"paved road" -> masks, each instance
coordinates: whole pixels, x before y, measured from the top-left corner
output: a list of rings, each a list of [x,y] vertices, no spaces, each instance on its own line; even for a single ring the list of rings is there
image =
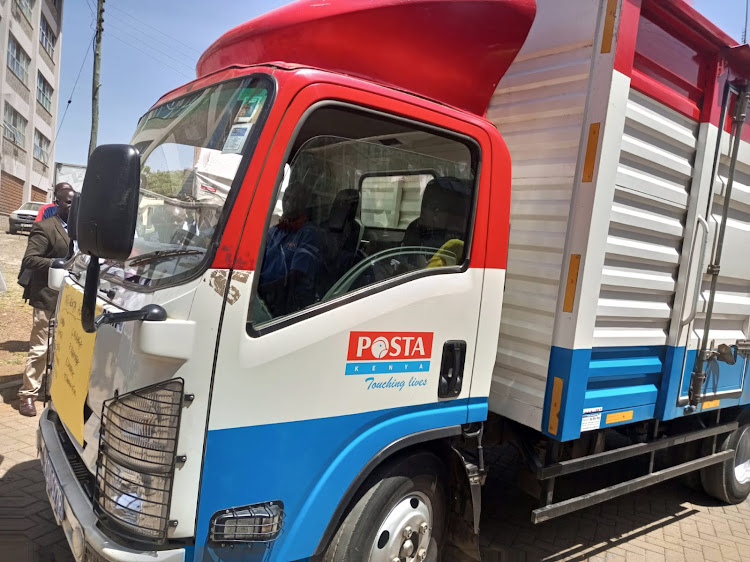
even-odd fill
[[[484,506],[481,542],[486,548],[484,560],[490,562],[519,559],[558,562],[571,560],[620,561],[739,561],[750,560],[750,499],[738,506],[727,506],[709,497],[701,491],[693,491],[678,481],[671,481],[538,525],[530,524],[530,512],[539,505],[515,486],[514,465],[508,462],[504,471],[491,472],[484,493]]]
[[[37,418],[21,417],[17,410],[17,401],[0,404],[0,560],[10,562],[67,562],[73,560],[61,528],[57,526],[46,495],[44,479],[36,450],[36,434]]]

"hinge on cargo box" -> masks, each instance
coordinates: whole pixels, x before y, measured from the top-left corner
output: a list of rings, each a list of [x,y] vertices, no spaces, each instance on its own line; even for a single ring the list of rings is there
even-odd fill
[[[716,264],[710,264],[707,268],[707,274],[712,275],[718,275],[720,272],[720,265]]]
[[[750,340],[744,339],[742,340],[737,340],[736,345],[737,352],[745,357],[750,356]]]
[[[717,65],[717,72],[716,76],[719,77],[724,74],[724,73],[726,69],[726,62],[724,59],[720,59]]]

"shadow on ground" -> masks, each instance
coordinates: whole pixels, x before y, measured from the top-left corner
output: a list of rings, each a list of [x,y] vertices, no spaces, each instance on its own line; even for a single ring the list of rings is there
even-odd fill
[[[44,480],[39,459],[16,464],[0,478],[0,559],[9,562],[74,562],[61,527],[57,526],[47,497]],[[4,458],[0,454],[0,467]]]
[[[19,340],[7,340],[9,341],[0,342],[0,351],[4,351],[12,353],[25,353],[29,351],[29,341],[27,340],[23,341]]]
[[[557,562],[572,560],[604,560],[610,550],[617,547],[629,548],[629,542],[649,534],[649,542],[659,535],[667,547],[682,548],[677,544],[690,540],[690,530],[697,524],[689,519],[711,507],[724,506],[701,491],[692,489],[677,479],[648,488],[537,525],[531,524],[531,512],[539,506],[539,501],[518,489],[517,470],[522,461],[509,445],[506,450],[499,453],[509,458],[501,462],[493,462],[492,467],[501,467],[490,474],[483,492],[483,506],[481,539],[483,562],[492,562],[509,560]],[[589,483],[579,482],[582,487]],[[575,480],[572,485],[575,492]]]

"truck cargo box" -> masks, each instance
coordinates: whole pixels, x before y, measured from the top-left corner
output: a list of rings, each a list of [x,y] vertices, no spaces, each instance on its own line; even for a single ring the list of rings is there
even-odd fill
[[[750,147],[747,127],[740,143],[709,337],[711,351],[723,344],[734,346],[735,364],[710,359],[699,407],[687,406],[688,388],[705,321],[711,276],[706,273],[714,259],[727,186],[736,94],[725,89],[748,75],[744,49],[681,0],[539,0],[536,19],[526,42],[496,90],[487,114],[503,135],[512,156],[513,177],[509,255],[500,334],[489,402],[491,410],[564,441],[576,438],[581,432],[653,418],[667,420],[697,411],[749,403],[750,390],[744,380],[748,361],[742,350],[750,329],[750,264],[744,257],[750,242]],[[715,177],[711,182],[717,141],[721,150]],[[728,112],[720,128],[722,105]]]

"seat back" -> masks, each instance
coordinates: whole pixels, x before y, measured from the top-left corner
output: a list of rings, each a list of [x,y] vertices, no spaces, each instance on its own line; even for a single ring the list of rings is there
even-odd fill
[[[452,177],[442,177],[431,180],[425,188],[422,199],[420,217],[416,219],[407,227],[402,245],[407,246],[422,246],[439,248],[449,240],[456,238],[464,240],[466,231],[466,227],[470,217],[471,195],[471,188],[466,182]]]

